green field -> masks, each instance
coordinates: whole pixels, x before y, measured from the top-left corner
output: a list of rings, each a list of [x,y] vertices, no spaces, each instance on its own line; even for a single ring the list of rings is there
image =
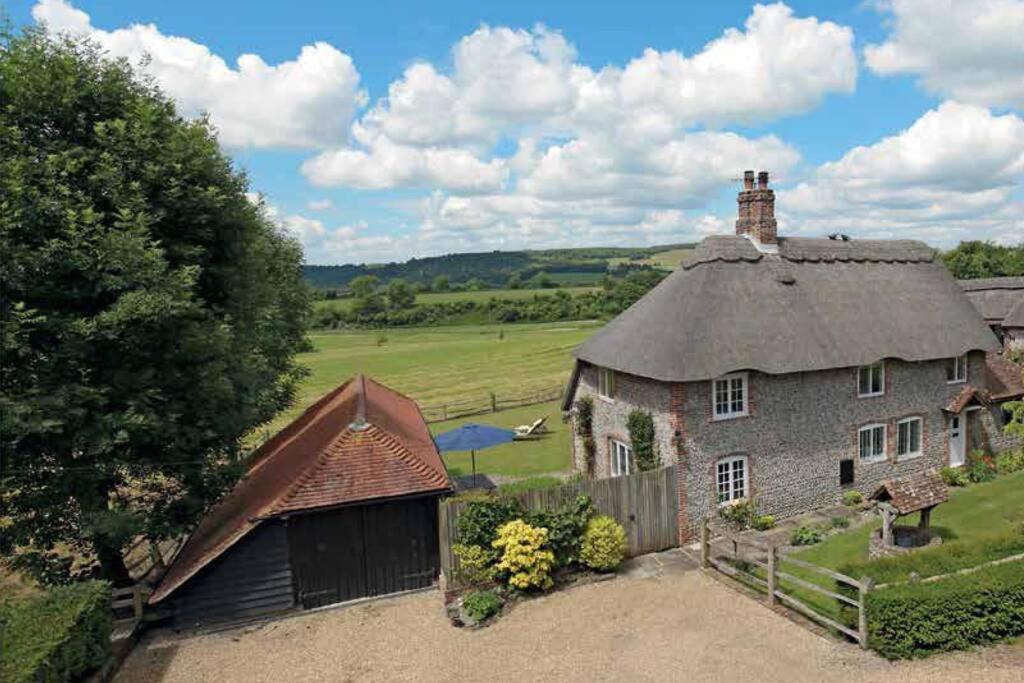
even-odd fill
[[[434,292],[417,294],[416,303],[420,305],[434,304],[464,301],[485,302],[494,298],[517,300],[529,300],[539,295],[550,296],[556,291],[564,291],[572,295],[595,291],[600,288],[591,286],[579,287],[574,286],[555,289],[499,289],[450,292]],[[345,311],[350,310],[355,302],[355,298],[344,298],[342,299],[319,300],[314,303],[315,310],[334,309]]]
[[[643,259],[635,260],[627,258],[617,258],[609,260],[610,267],[625,264],[635,264],[648,265],[665,270],[674,270],[678,267],[680,262],[693,248],[688,247],[683,248],[677,248],[655,253],[648,257]]]
[[[500,400],[564,386],[572,366],[571,350],[597,329],[597,323],[575,322],[561,323],[469,326],[320,332],[309,335],[316,351],[300,356],[300,362],[311,371],[301,388],[296,405],[264,430],[264,436],[279,429],[315,400],[360,371],[411,397],[432,414],[437,414],[436,406],[470,401],[486,406],[493,391]],[[547,414],[550,433],[540,439],[499,446],[478,455],[478,471],[506,475],[531,475],[568,468],[569,448],[568,430],[561,422],[556,401],[430,425],[435,433],[471,421],[512,428]],[[454,475],[469,473],[469,453],[445,457]]]

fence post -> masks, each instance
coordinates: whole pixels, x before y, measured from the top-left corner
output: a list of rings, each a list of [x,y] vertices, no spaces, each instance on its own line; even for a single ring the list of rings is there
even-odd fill
[[[710,532],[708,519],[706,518],[702,521],[701,528],[701,564],[702,568],[706,568],[710,567]]]
[[[861,577],[858,587],[858,614],[859,618],[858,623],[859,644],[862,649],[868,649],[868,631],[866,611],[866,599],[867,593],[871,590],[873,583],[872,579],[868,577]]]
[[[447,421],[448,418],[447,413],[447,405],[442,405],[442,421]]]
[[[490,396],[491,412],[497,412],[497,405],[496,396],[494,392],[490,392]]]
[[[132,596],[134,616],[136,620],[141,620],[143,611],[142,588],[142,584],[135,584],[133,587],[133,592]]]
[[[772,545],[769,550],[768,559],[768,575],[767,579],[768,599],[767,603],[770,607],[776,604],[777,561],[777,550],[776,546]]]

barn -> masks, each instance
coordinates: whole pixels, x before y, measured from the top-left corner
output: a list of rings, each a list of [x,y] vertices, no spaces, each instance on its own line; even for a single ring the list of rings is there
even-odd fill
[[[437,499],[452,490],[446,470],[415,401],[361,374],[331,391],[254,453],[248,472],[225,498],[207,513],[176,556],[148,601],[171,615],[177,628],[188,628],[253,618],[430,586],[439,573]]]

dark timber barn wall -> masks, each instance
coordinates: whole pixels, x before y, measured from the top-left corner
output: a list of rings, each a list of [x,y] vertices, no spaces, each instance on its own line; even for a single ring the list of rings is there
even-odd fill
[[[260,524],[185,584],[174,596],[173,603],[175,625],[180,628],[193,628],[205,625],[244,620],[283,611],[294,607],[294,593],[289,556],[286,524],[280,520],[269,520]]]

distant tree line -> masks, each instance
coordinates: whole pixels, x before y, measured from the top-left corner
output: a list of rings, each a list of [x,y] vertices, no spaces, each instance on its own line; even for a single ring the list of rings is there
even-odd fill
[[[965,241],[943,255],[946,265],[957,279],[970,279],[1011,276],[1024,276],[1024,241],[1015,246],[1001,246],[991,242],[973,241]]]
[[[574,295],[560,289],[525,299],[496,297],[483,301],[462,300],[429,304],[414,304],[406,294],[409,284],[399,280],[393,281],[383,288],[365,280],[353,281],[353,286],[361,292],[350,310],[324,308],[313,314],[313,327],[334,328],[348,326],[373,327],[395,327],[452,324],[543,322],[610,318],[624,310],[641,297],[665,277],[665,273],[652,270],[642,270],[630,273],[621,279],[606,278],[601,289]]]
[[[542,274],[573,273],[600,273],[633,270],[643,265],[637,262],[659,252],[688,245],[664,245],[655,247],[633,247],[629,248],[605,247],[526,251],[502,251],[454,254],[416,259],[401,263],[326,266],[308,265],[303,267],[303,274],[307,282],[316,290],[335,290],[334,296],[346,289],[351,281],[361,276],[371,275],[386,283],[394,279],[404,279],[414,287],[432,287],[437,278],[444,277],[453,286],[476,281],[484,283],[486,288],[503,287],[514,276],[524,283]],[[617,266],[612,266],[612,259],[623,259]]]

